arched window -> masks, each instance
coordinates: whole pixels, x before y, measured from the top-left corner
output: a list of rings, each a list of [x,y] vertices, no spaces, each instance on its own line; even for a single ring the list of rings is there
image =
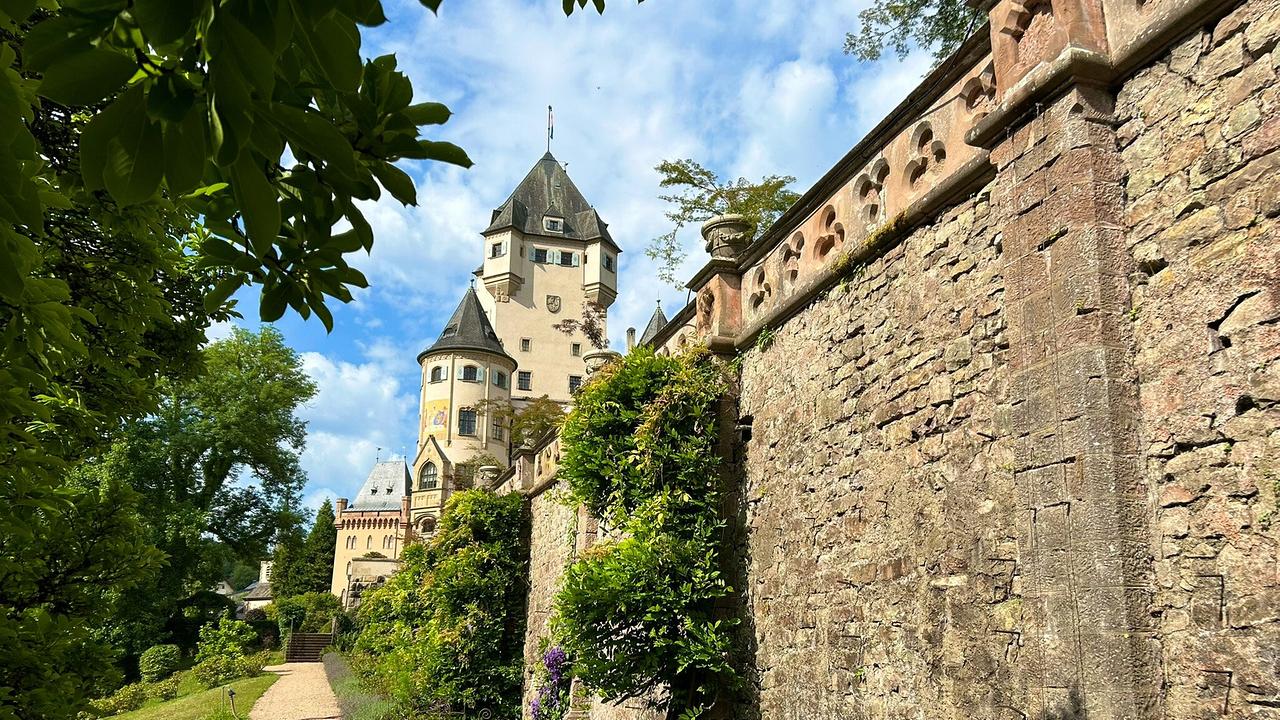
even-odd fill
[[[446,378],[446,368],[443,366],[436,366],[430,369],[430,382],[435,383],[444,381]]]
[[[419,532],[424,535],[428,535],[435,532],[436,526],[436,519],[431,516],[424,516],[418,522]]]
[[[420,480],[420,489],[425,490],[437,489],[438,485],[438,470],[434,463],[428,462],[423,468]]]
[[[366,546],[366,550],[367,550],[371,549],[372,537],[370,534],[368,537],[367,535]]]
[[[473,365],[467,365],[462,368],[461,380],[467,382],[478,382],[482,381],[482,373],[481,369]]]

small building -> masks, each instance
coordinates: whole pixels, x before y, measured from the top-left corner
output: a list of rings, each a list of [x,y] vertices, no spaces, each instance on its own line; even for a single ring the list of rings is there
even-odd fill
[[[268,560],[260,561],[259,579],[246,588],[247,591],[243,598],[244,610],[251,610],[265,607],[273,602],[273,594],[270,580],[271,574],[272,562]]]

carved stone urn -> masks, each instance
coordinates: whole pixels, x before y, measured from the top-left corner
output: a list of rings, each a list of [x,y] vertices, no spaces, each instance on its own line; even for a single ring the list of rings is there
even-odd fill
[[[706,221],[700,230],[705,240],[706,251],[715,259],[734,260],[750,242],[751,226],[743,216],[735,214],[717,215]]]

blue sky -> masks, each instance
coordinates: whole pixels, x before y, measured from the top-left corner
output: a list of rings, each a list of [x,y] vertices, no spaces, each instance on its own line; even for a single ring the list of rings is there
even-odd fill
[[[480,235],[490,215],[545,150],[546,107],[555,107],[556,132],[552,150],[587,198],[596,206],[622,248],[619,297],[610,311],[609,331],[617,348],[628,326],[643,327],[658,297],[671,312],[683,305],[685,293],[660,283],[643,251],[649,240],[667,230],[654,167],[662,159],[694,158],[725,176],[795,175],[797,192],[806,189],[912,89],[930,66],[927,53],[863,64],[841,53],[845,31],[854,30],[866,0],[612,0],[603,17],[591,10],[564,17],[560,0],[445,0],[437,17],[414,0],[383,0],[390,23],[365,31],[362,52],[370,57],[392,52],[414,84],[416,101],[441,101],[454,111],[453,119],[430,135],[464,146],[476,165],[468,170],[420,162],[401,163],[418,185],[419,206],[405,209],[389,198],[364,208],[377,236],[373,252],[354,261],[372,283],[347,306],[335,307],[335,332],[290,315],[277,324],[321,388],[301,414],[310,422],[303,464],[308,474],[307,505],[355,492],[381,448],[382,457],[413,451],[418,383],[416,353],[435,338],[481,259]],[[680,276],[690,277],[703,260],[695,228],[681,236],[690,258]],[[241,298],[246,326],[255,326],[256,297]]]

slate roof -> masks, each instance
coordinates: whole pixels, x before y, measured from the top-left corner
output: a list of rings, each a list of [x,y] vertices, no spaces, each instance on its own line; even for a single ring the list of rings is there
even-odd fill
[[[360,490],[348,507],[349,510],[364,511],[397,510],[401,509],[401,498],[408,494],[410,479],[409,472],[402,459],[376,463]]]
[[[669,321],[663,312],[659,302],[643,332],[640,339],[640,344],[647,344],[664,328]]]
[[[621,251],[608,232],[607,225],[574,184],[564,169],[551,153],[547,152],[534,166],[505,202],[493,212],[490,225],[483,234],[514,228],[527,234],[560,237],[585,241],[602,239]],[[564,233],[549,233],[543,229],[543,218],[548,215],[564,219]]]
[[[480,304],[475,288],[470,287],[435,342],[418,355],[419,362],[428,354],[449,350],[469,350],[493,353],[515,362],[506,352]]]
[[[273,595],[271,583],[267,582],[258,582],[254,583],[242,599],[246,601],[251,600],[269,600],[273,599]]]

